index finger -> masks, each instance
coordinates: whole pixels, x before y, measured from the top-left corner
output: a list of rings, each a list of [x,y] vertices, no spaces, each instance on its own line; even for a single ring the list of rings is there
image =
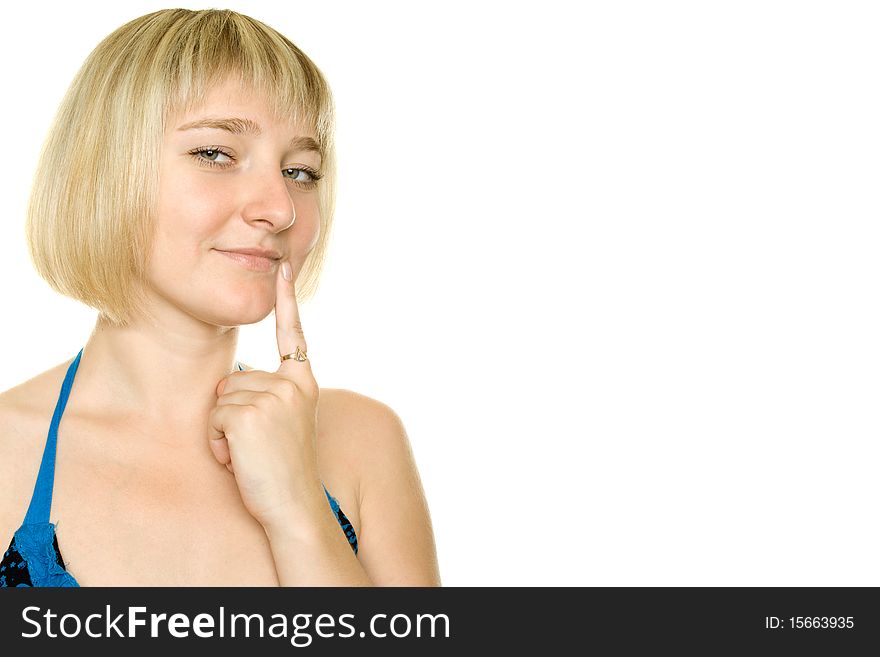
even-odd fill
[[[278,371],[296,382],[300,379],[304,384],[303,373],[307,372],[311,376],[310,364],[308,360],[300,361],[296,359],[297,347],[304,355],[307,351],[307,346],[302,326],[295,293],[295,283],[291,274],[291,280],[287,280],[284,275],[284,271],[291,272],[291,266],[287,260],[278,269],[276,276],[276,300],[275,309],[277,342],[280,356],[288,354],[294,355],[281,362]]]

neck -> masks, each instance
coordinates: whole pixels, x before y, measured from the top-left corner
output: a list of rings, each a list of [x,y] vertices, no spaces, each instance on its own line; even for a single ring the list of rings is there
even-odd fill
[[[125,327],[116,327],[100,318],[85,346],[76,377],[78,397],[102,415],[110,414],[116,419],[136,421],[150,427],[174,427],[204,420],[216,403],[216,386],[221,379],[236,369],[235,354],[239,327],[218,327],[199,322],[177,327],[136,324]]]

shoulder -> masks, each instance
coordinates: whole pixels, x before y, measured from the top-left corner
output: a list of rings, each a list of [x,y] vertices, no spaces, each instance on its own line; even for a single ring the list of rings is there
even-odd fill
[[[53,403],[51,396],[51,386],[61,365],[51,369],[15,386],[0,392],[0,540],[9,541],[16,528],[20,525],[32,493],[51,420],[51,411],[45,412],[46,405]]]
[[[367,430],[361,432],[376,435],[376,429],[389,429],[400,423],[400,419],[395,411],[388,405],[378,400],[350,390],[335,388],[320,388],[319,407],[325,413],[328,421],[334,421],[342,428],[346,428],[350,431]]]
[[[44,412],[46,407],[54,408],[66,373],[74,358],[71,358],[31,377],[21,383],[0,392],[0,410],[27,414],[31,412]]]
[[[0,424],[3,428],[2,435],[6,447],[12,447],[12,443],[20,443],[21,436],[30,436],[33,423],[44,425],[48,432],[49,422],[66,370],[71,361],[67,361],[34,376],[21,383],[0,392]],[[38,440],[41,449],[44,440]],[[45,430],[41,436],[45,440]],[[39,433],[35,437],[40,438]]]
[[[408,440],[398,414],[386,404],[375,399],[346,389],[334,388],[320,388],[317,416],[320,450],[333,455],[333,461],[343,469],[356,475],[353,486],[359,492],[364,478],[375,464],[379,452],[385,452],[394,445],[404,445]]]
[[[0,477],[8,482],[15,477],[36,475],[24,464],[39,463],[49,428],[52,414],[66,369],[68,361],[39,374],[0,393],[0,467]]]
[[[356,465],[358,489],[362,487],[367,480],[402,465],[414,468],[410,442],[403,422],[397,412],[384,402],[350,390],[335,388],[321,388],[318,406],[318,423],[322,428],[327,447],[338,453],[351,466]]]
[[[376,586],[440,586],[440,581],[433,530],[427,501],[408,434],[401,418],[388,404],[368,396],[344,389],[321,389],[319,400],[319,422],[326,422],[337,448],[333,451],[341,455],[356,475],[360,526],[358,559]]]

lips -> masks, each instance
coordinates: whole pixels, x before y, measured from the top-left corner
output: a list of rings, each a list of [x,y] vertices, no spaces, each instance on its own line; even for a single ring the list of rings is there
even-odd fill
[[[223,252],[230,253],[234,253],[252,256],[256,256],[273,260],[281,260],[281,255],[278,251],[252,247],[243,247],[245,248],[221,249],[217,249]]]
[[[261,272],[271,272],[276,270],[280,263],[280,259],[271,258],[243,253],[227,251],[217,250],[217,252],[240,265],[246,269]]]

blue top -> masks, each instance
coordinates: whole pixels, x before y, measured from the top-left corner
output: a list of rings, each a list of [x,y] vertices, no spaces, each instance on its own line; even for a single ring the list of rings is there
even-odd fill
[[[54,482],[55,459],[58,429],[82,354],[82,348],[68,368],[54,412],[43,454],[33,494],[22,525],[15,533],[0,565],[0,587],[79,587],[78,582],[66,569],[61,555],[55,530],[56,524],[49,522]],[[356,533],[336,501],[324,487],[325,494],[355,554],[358,552]],[[237,369],[244,370],[240,363],[236,363]]]

